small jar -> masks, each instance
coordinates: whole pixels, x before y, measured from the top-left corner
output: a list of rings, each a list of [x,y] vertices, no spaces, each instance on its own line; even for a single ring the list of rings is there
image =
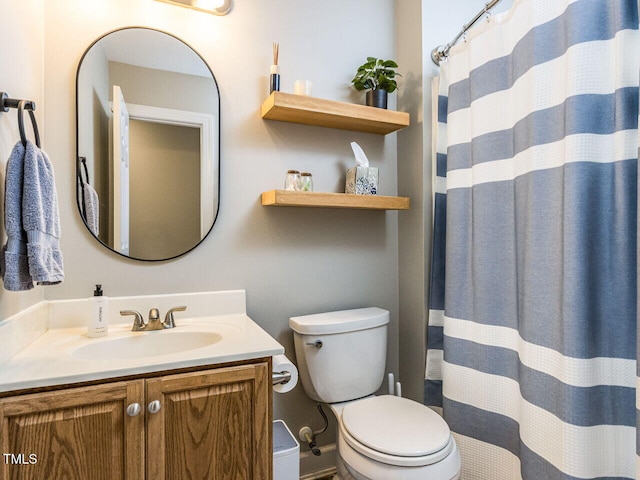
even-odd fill
[[[300,175],[300,190],[303,191],[312,192],[313,190],[313,183],[312,174],[308,172],[302,172]]]
[[[300,172],[296,170],[288,170],[286,175],[284,189],[290,191],[300,191]]]

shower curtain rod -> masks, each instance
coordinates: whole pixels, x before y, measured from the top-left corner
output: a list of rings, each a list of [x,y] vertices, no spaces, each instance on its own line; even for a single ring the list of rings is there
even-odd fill
[[[484,9],[478,12],[470,22],[464,25],[461,30],[453,40],[445,45],[441,45],[433,49],[431,53],[432,62],[439,66],[441,61],[447,57],[450,50],[465,34],[473,25],[485,15],[489,13],[490,10],[502,0],[492,0],[485,4]]]

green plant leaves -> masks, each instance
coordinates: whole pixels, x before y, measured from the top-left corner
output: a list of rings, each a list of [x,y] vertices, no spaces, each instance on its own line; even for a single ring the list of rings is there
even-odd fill
[[[393,69],[398,68],[397,62],[390,60],[384,60],[373,57],[367,57],[367,62],[359,67],[356,74],[351,82],[356,90],[360,91],[365,90],[373,90],[380,89],[385,90],[389,93],[394,92],[397,88],[397,83],[394,79],[396,75],[402,76]]]

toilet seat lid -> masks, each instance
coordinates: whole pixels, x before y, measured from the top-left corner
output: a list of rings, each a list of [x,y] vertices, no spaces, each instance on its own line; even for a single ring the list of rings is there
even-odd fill
[[[369,397],[349,404],[343,409],[341,419],[342,424],[346,430],[355,440],[369,448],[378,452],[397,457],[424,457],[442,450],[449,444],[451,435],[447,423],[436,413],[428,407],[417,402],[405,398],[388,395]]]

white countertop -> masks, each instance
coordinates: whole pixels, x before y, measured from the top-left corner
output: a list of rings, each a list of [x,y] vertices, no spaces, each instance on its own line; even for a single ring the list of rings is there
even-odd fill
[[[149,332],[131,332],[131,323],[110,325],[108,337],[88,338],[84,327],[56,328],[48,330],[10,359],[0,365],[0,392],[89,381],[189,367],[212,365],[272,356],[284,353],[284,348],[249,317],[245,313],[176,319],[176,328]],[[78,358],[76,351],[88,345],[134,335],[171,335],[176,332],[216,332],[223,338],[216,343],[184,352],[133,358]]]

